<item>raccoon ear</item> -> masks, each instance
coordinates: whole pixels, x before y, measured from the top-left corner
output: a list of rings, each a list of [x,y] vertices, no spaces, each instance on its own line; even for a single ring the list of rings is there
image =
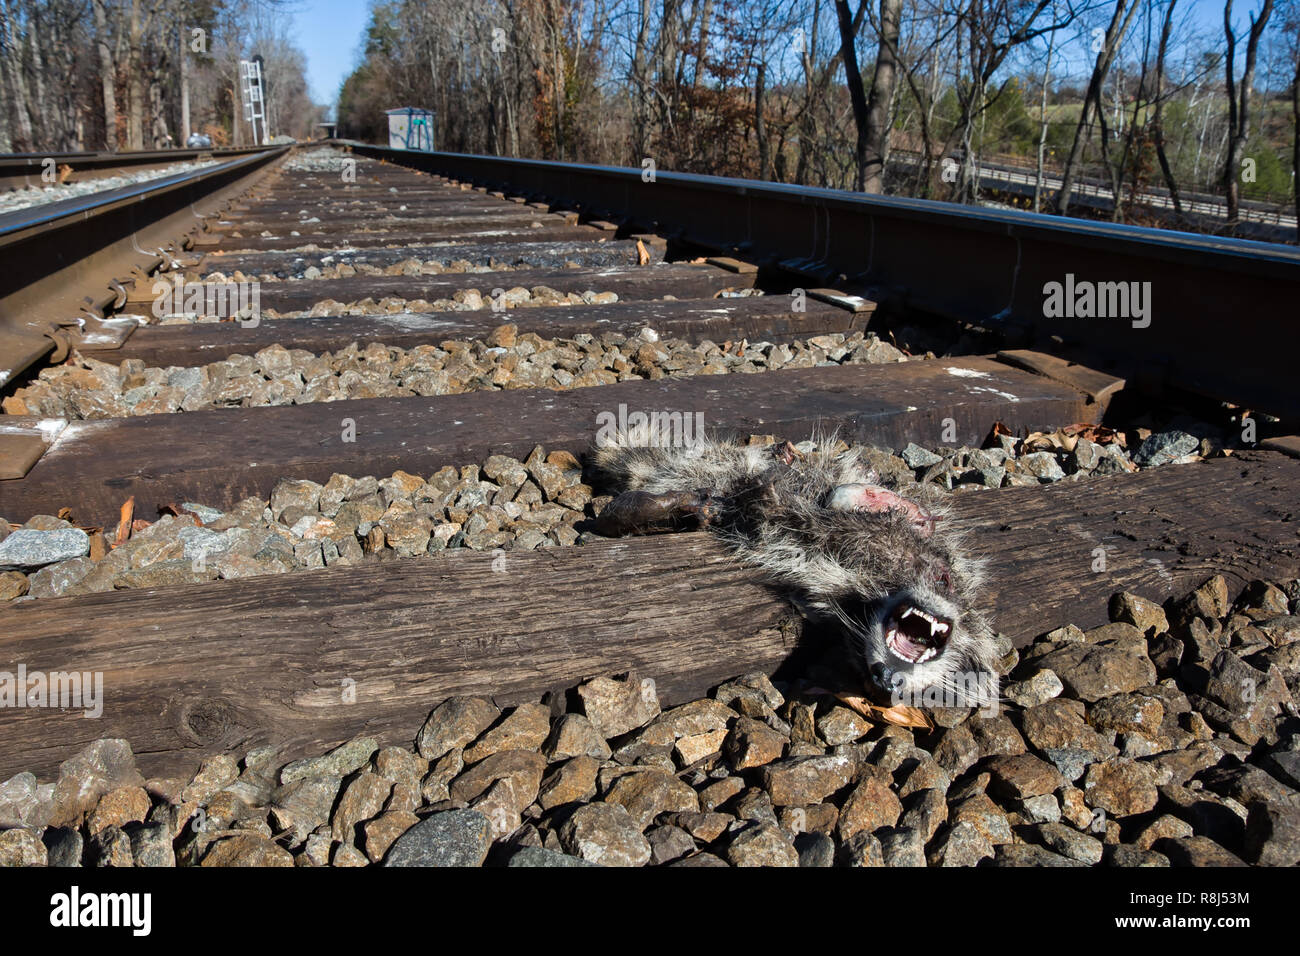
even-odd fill
[[[878,485],[855,483],[840,485],[833,489],[828,497],[826,505],[827,509],[854,512],[881,513],[897,510],[904,514],[923,536],[928,537],[933,531],[936,518],[914,502]]]

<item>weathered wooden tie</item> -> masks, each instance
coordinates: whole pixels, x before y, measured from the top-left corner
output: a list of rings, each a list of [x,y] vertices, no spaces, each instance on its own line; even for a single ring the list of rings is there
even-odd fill
[[[840,366],[630,382],[560,391],[530,389],[219,410],[70,423],[22,481],[0,481],[0,513],[14,521],[70,506],[80,522],[106,522],[132,494],[138,517],[152,517],[168,502],[195,501],[222,509],[249,495],[267,496],[280,477],[326,481],[333,472],[384,476],[399,470],[428,475],[444,465],[463,466],[500,453],[524,458],[536,444],[583,454],[603,424],[632,412],[672,414],[686,427],[702,426],[723,433],[772,433],[801,440],[815,430],[836,430],[845,439],[900,449],[909,442],[980,444],[997,419],[1016,432],[1099,418],[1102,408],[1072,388],[986,358]]]
[[[88,720],[77,709],[9,708],[0,724],[0,780],[24,769],[46,776],[93,739],[118,735],[131,741],[145,773],[163,776],[190,774],[204,755],[275,744],[284,760],[320,751],[363,732],[393,743],[410,742],[428,711],[450,694],[482,694],[511,705],[598,675],[634,669],[656,679],[666,704],[691,699],[730,675],[775,668],[796,646],[799,628],[787,602],[710,535],[697,533],[624,540],[501,556],[463,551],[399,561],[169,588],[39,600],[0,607],[0,659],[31,672],[77,671],[103,674],[103,716]],[[966,494],[954,499],[954,518],[989,559],[989,585],[983,601],[998,628],[1020,643],[1064,623],[1104,624],[1108,595],[1126,589],[1159,601],[1224,572],[1234,591],[1252,578],[1300,573],[1295,515],[1300,500],[1300,462],[1272,452],[1250,452],[1234,458],[1085,481]],[[1095,571],[1097,548],[1107,551],[1105,571]]]

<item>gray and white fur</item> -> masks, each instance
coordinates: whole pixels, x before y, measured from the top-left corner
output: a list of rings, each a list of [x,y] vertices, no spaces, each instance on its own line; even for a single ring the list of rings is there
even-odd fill
[[[611,490],[664,494],[698,490],[719,505],[708,524],[733,546],[741,559],[763,570],[773,582],[785,588],[804,615],[837,623],[845,636],[849,660],[860,675],[898,702],[944,706],[991,704],[997,698],[992,629],[974,607],[983,579],[981,563],[965,554],[961,537],[943,524],[942,492],[910,499],[881,486],[854,449],[838,453],[833,439],[816,438],[812,452],[782,456],[779,449],[706,439],[685,447],[646,447],[645,436],[622,436],[593,452],[592,462]]]

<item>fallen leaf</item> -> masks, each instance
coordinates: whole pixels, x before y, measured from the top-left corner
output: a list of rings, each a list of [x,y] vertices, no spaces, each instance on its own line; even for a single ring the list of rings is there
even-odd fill
[[[134,509],[134,496],[130,496],[121,507],[119,524],[112,547],[117,548],[125,544],[131,532]]]
[[[638,262],[638,266],[644,266],[650,263],[650,256],[648,251],[641,240],[639,238],[636,243]]]
[[[934,728],[933,721],[922,710],[903,704],[897,704],[887,708],[875,704],[863,697],[836,691],[836,698],[866,718],[900,726],[923,729],[931,732]]]

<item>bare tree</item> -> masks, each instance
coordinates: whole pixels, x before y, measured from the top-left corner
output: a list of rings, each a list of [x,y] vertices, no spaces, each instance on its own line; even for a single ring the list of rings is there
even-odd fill
[[[1085,144],[1090,134],[1094,115],[1099,117],[1103,124],[1103,144],[1105,139],[1104,120],[1101,98],[1105,81],[1120,44],[1138,6],[1136,0],[1117,0],[1110,23],[1101,40],[1076,129],[1075,136],[1063,171],[1062,182],[1056,201],[1057,212],[1063,215],[1068,212],[1078,167]]]
[[[861,0],[856,13],[851,11],[847,0],[834,0],[840,39],[840,54],[845,74],[845,80],[852,107],[856,133],[854,190],[862,191],[866,188],[869,126],[868,103],[856,52],[856,39],[866,8],[867,0]]]
[[[1055,46],[1056,33],[1054,30],[1048,37],[1040,95],[1040,129],[1037,146],[1035,187],[1033,199],[1033,211],[1039,212],[1044,183],[1044,166],[1047,136],[1049,127],[1047,109],[1053,54]]]
[[[1257,18],[1252,13],[1246,43],[1244,70],[1239,82],[1235,76],[1235,60],[1237,41],[1231,22],[1232,0],[1227,0],[1224,9],[1224,25],[1226,46],[1225,63],[1225,81],[1228,104],[1228,147],[1222,175],[1222,184],[1227,202],[1227,219],[1230,224],[1238,221],[1240,198],[1240,173],[1246,145],[1250,132],[1250,111],[1259,42],[1272,12],[1273,0],[1265,0]]]
[[[1166,96],[1164,86],[1168,48],[1173,22],[1173,16],[1178,0],[1169,0],[1164,16],[1158,49],[1155,78],[1155,102],[1152,128],[1154,143],[1159,164],[1176,215],[1181,219],[1184,214],[1177,182],[1167,154],[1164,125],[1164,108]]]
[[[889,144],[890,122],[890,107],[894,96],[902,0],[880,0],[879,40],[874,77],[867,109],[865,168],[863,174],[863,191],[879,193],[884,192],[884,173]]]

